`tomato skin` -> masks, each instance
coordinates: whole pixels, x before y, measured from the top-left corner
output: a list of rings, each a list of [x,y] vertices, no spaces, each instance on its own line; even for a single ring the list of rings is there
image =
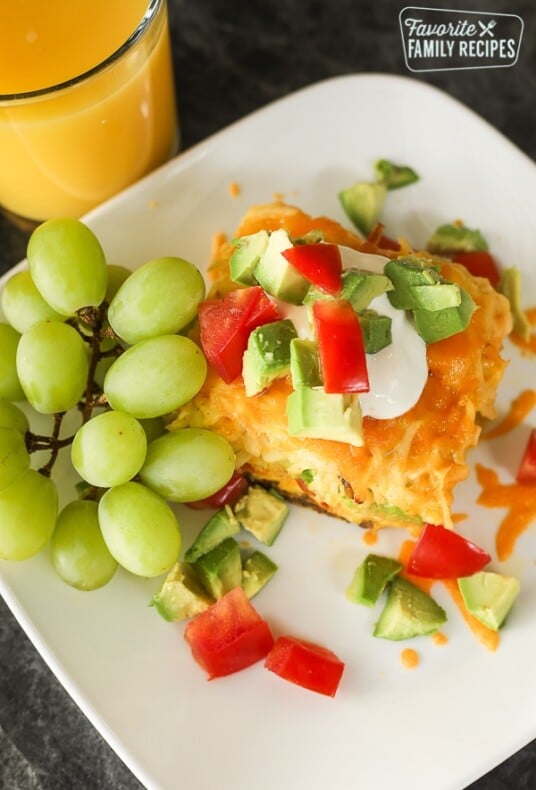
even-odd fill
[[[379,249],[383,249],[387,250],[398,251],[401,249],[400,244],[396,241],[385,235],[382,235],[379,240],[377,245]]]
[[[396,251],[400,250],[400,245],[399,243],[383,233],[384,229],[383,223],[376,223],[367,238],[367,242],[373,245],[379,249],[391,250]]]
[[[517,482],[524,484],[536,484],[536,428],[531,431],[516,477]]]
[[[206,610],[189,621],[184,632],[185,639],[189,644],[194,658],[212,679],[237,672],[265,658],[273,646],[274,640],[268,625],[255,610],[241,587],[237,587],[219,599]]]
[[[198,314],[201,347],[207,359],[226,383],[231,383],[241,374],[243,353],[246,349],[249,335],[254,328],[279,319],[280,315],[276,305],[268,297],[259,285],[230,291],[223,299],[208,300],[198,306]]]
[[[331,651],[319,645],[291,636],[280,636],[265,659],[265,667],[286,680],[302,687],[334,698],[346,665]]]
[[[486,551],[457,533],[439,525],[425,524],[412,552],[407,565],[407,571],[411,574],[422,577],[441,579],[459,578],[472,575],[481,570],[491,561],[491,557]]]
[[[451,256],[453,260],[463,265],[473,276],[486,277],[495,289],[500,281],[500,272],[497,264],[493,256],[488,251],[473,251],[471,252],[459,252]]]
[[[221,508],[227,505],[234,505],[241,496],[245,494],[249,486],[248,480],[239,472],[235,471],[230,479],[219,491],[207,498],[189,503],[185,503],[189,508],[196,509]]]
[[[342,285],[342,260],[339,248],[336,244],[318,242],[320,243],[300,244],[283,251],[282,255],[307,279],[312,283],[328,293],[335,295],[341,291]]]
[[[357,315],[348,300],[318,300],[313,303],[313,312],[325,389],[326,393],[353,393],[366,392],[370,390],[362,332]]]

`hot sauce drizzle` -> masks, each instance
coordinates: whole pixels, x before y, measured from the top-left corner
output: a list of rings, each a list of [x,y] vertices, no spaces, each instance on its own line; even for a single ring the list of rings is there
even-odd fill
[[[410,540],[405,540],[401,547],[398,559],[404,567],[400,574],[409,581],[417,586],[425,592],[429,593],[432,586],[436,580],[429,578],[417,576],[410,573],[406,570],[409,559],[415,545],[416,541]]]
[[[482,439],[493,439],[505,434],[515,428],[524,421],[525,418],[536,405],[536,390],[528,389],[523,391],[513,400],[509,411],[502,421],[496,426],[482,435]]]
[[[370,546],[375,545],[378,541],[378,536],[376,531],[371,530],[367,530],[363,535],[363,541],[366,545]]]
[[[419,664],[420,660],[419,655],[414,649],[410,648],[405,648],[401,653],[401,660],[404,667],[408,669],[412,669],[416,668]]]
[[[477,479],[483,490],[477,500],[479,504],[492,507],[508,508],[508,514],[503,518],[496,535],[496,548],[498,559],[502,562],[511,556],[517,540],[520,536],[536,518],[536,486],[519,484],[521,483],[502,484],[496,472],[477,463],[476,469]]]

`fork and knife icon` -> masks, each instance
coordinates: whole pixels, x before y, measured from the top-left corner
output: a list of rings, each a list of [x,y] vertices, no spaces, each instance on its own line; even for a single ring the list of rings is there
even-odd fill
[[[479,20],[478,23],[482,31],[479,33],[479,37],[482,37],[487,34],[492,37],[493,35],[493,29],[497,24],[495,20],[491,20],[490,22],[486,24]]]

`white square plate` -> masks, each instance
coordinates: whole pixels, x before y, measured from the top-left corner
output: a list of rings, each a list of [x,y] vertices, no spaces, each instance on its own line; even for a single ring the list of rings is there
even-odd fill
[[[440,648],[429,639],[413,640],[422,662],[412,673],[401,666],[402,644],[372,638],[371,631],[379,612],[348,604],[343,593],[356,566],[368,551],[359,528],[295,507],[270,554],[281,569],[254,604],[278,634],[292,633],[328,646],[347,663],[336,699],[328,699],[281,681],[258,664],[238,674],[208,683],[204,672],[195,664],[183,639],[183,624],[166,624],[147,603],[160,583],[119,573],[108,587],[89,594],[72,590],[55,577],[46,552],[23,564],[0,563],[0,590],[26,632],[71,695],[128,766],[148,788],[264,790],[281,787],[303,790],[400,787],[415,790],[462,788],[535,737],[536,683],[536,589],[534,528],[519,539],[513,559],[495,568],[519,576],[523,588],[495,653],[488,652],[468,630],[441,584],[432,593],[448,611],[447,644]],[[325,214],[346,223],[336,193],[357,179],[371,179],[374,160],[383,157],[413,166],[422,177],[416,185],[389,194],[384,218],[389,235],[403,234],[420,246],[438,224],[461,217],[469,226],[480,227],[503,266],[516,264],[523,272],[526,306],[536,304],[536,279],[533,268],[533,207],[536,190],[536,168],[530,160],[479,117],[443,93],[414,79],[370,74],[336,78],[313,86],[271,105],[198,145],[89,215],[87,221],[99,235],[110,261],[134,267],[153,257],[174,253],[187,258],[203,269],[209,259],[213,235],[221,231],[231,235],[248,205],[271,201],[275,192],[314,215]],[[479,489],[473,477],[459,487],[454,510],[469,514],[462,531],[494,554],[494,535],[503,512],[475,505]],[[471,458],[495,467],[503,481],[511,481],[529,431],[525,424],[501,440],[483,443]],[[536,362],[523,357],[508,341],[505,352],[513,360],[500,390],[499,407],[502,413],[520,391],[536,381]],[[374,550],[395,555],[403,535],[397,530],[386,530]],[[186,546],[204,516],[180,509]],[[62,495],[68,495],[68,474],[58,469]],[[241,185],[237,198],[228,194],[231,181]]]

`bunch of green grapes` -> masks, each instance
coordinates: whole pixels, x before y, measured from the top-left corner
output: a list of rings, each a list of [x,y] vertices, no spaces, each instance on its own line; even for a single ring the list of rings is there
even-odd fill
[[[207,365],[199,346],[186,334],[205,295],[204,279],[194,265],[178,257],[163,257],[148,262],[135,271],[108,264],[95,233],[77,219],[58,219],[42,223],[31,235],[27,251],[29,269],[14,274],[3,287],[1,303],[6,322],[0,323],[0,559],[23,560],[37,554],[49,543],[53,566],[65,582],[84,591],[104,586],[113,576],[118,564],[134,574],[150,578],[164,573],[176,562],[181,546],[180,526],[171,503],[196,501],[212,495],[230,479],[236,465],[233,451],[227,440],[205,429],[189,427],[166,433],[165,418],[196,395],[205,380]],[[79,496],[58,512],[58,492],[53,476],[53,465],[61,452],[70,454],[70,462],[80,477]],[[51,415],[51,429],[48,435],[32,433],[31,424],[34,413]],[[80,423],[73,435],[61,436],[65,413],[78,408]],[[34,469],[33,458],[41,458],[48,451],[47,461]]]

